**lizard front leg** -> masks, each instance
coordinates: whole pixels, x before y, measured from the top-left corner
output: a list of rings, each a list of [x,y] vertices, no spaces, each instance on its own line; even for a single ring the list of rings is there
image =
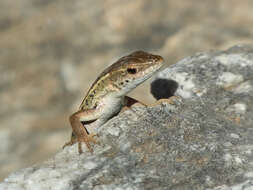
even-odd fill
[[[154,104],[150,104],[148,105],[141,102],[133,98],[126,96],[125,97],[124,106],[121,110],[121,112],[123,112],[128,109],[131,109],[132,106],[135,105],[139,104],[146,107],[153,107],[158,105],[162,103],[174,104],[173,103],[173,101],[178,98],[177,96],[173,96],[167,99],[161,99],[157,100]]]
[[[130,108],[134,105],[137,105],[138,104],[146,107],[147,105],[135,99],[128,96],[125,96],[124,99],[124,105],[122,109],[121,108],[121,112],[123,112],[128,109],[132,109]]]
[[[99,116],[99,109],[92,109],[88,110],[80,110],[71,115],[69,119],[73,132],[72,131],[71,141],[67,143],[63,146],[63,148],[67,146],[72,145],[76,143],[78,143],[78,148],[80,155],[83,151],[82,150],[81,143],[84,142],[91,153],[93,150],[89,142],[96,143],[96,141],[94,138],[95,134],[89,134],[85,127],[83,126],[82,121],[89,121],[96,120]]]
[[[163,103],[168,104],[174,104],[175,99],[179,99],[178,98],[177,96],[172,96],[168,98],[163,98],[156,101],[155,103],[148,105],[148,107],[154,107]]]

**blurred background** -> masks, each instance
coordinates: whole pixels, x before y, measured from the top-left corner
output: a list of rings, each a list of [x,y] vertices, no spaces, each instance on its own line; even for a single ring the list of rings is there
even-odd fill
[[[235,44],[252,43],[253,29],[253,0],[240,1],[236,0],[214,0],[210,1],[196,0],[183,0],[179,1],[171,0],[102,0],[24,0],[20,1],[0,0],[0,127],[0,180],[6,177],[9,173],[45,160],[61,150],[64,143],[69,141],[71,130],[67,116],[76,111],[89,87],[103,69],[122,56],[138,49],[160,54],[164,57],[168,66],[187,56],[204,51],[225,49]],[[149,80],[130,95],[144,102],[149,103],[155,101],[150,94]]]

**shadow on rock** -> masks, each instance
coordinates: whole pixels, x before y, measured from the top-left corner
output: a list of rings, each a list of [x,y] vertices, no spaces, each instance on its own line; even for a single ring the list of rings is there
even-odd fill
[[[151,93],[157,100],[162,99],[168,98],[174,96],[174,94],[176,91],[178,87],[178,83],[177,82],[173,80],[163,79],[157,79],[151,83]]]

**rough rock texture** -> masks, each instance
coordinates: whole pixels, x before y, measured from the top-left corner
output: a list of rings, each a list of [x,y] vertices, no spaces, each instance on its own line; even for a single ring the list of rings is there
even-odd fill
[[[77,146],[68,147],[53,158],[43,164],[21,170],[12,174],[0,185],[0,189],[55,189],[59,190],[84,189],[170,189],[249,190],[253,190],[253,50],[253,46],[236,46],[228,50],[221,52],[201,53],[188,57],[159,73],[151,86],[151,91],[155,97],[164,98],[174,95],[170,100],[147,108],[136,106],[131,110],[126,111],[113,118],[99,129],[99,139],[102,145],[95,145],[93,155],[88,152],[78,156]]]

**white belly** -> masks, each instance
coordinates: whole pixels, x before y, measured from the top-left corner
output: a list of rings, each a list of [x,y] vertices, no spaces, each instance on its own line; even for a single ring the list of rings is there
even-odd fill
[[[102,110],[101,113],[101,119],[103,119],[107,120],[116,114],[120,112],[120,111],[123,106],[124,98],[121,98],[115,97],[111,95],[110,95],[106,97],[101,101]]]
[[[105,123],[112,117],[118,113],[119,113],[121,109],[123,106],[124,98],[116,98],[109,96],[105,98],[103,98],[103,99],[99,105],[100,107],[101,105],[101,109],[99,118],[95,121],[89,124],[86,124],[85,126],[87,130],[91,133],[98,133],[101,128],[100,127]]]

